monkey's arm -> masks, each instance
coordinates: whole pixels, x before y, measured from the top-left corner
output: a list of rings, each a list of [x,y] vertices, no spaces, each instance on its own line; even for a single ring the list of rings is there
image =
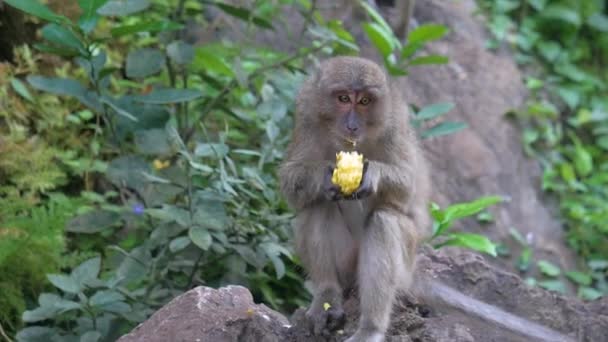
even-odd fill
[[[289,205],[298,210],[320,201],[326,200],[324,184],[326,179],[327,170],[331,168],[332,162],[324,160],[314,161],[308,161],[288,160],[283,163],[279,169],[280,187]]]
[[[408,196],[413,185],[412,167],[405,163],[391,164],[373,160],[369,160],[364,177],[364,183],[361,185],[369,187],[368,191],[372,193],[389,193],[400,196],[398,197]]]

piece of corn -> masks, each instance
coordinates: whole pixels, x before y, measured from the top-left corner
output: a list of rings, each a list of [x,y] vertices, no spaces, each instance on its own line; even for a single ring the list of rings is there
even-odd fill
[[[341,192],[346,195],[352,194],[359,186],[362,179],[363,169],[363,155],[356,152],[357,151],[349,152],[344,152],[342,151],[336,154],[336,167],[334,170],[331,181],[336,185],[340,187]]]

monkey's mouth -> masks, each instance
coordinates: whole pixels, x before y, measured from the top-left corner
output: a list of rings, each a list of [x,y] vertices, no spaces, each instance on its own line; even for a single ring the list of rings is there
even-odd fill
[[[358,141],[357,137],[352,137],[346,136],[348,137],[344,137],[345,142],[354,148],[355,147],[356,147]]]

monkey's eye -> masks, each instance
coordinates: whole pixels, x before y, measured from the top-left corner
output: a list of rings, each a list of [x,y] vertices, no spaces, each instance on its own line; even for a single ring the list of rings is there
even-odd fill
[[[371,101],[372,100],[368,97],[363,97],[359,102],[359,104],[364,105],[364,106],[369,104]]]
[[[349,103],[350,101],[350,100],[349,96],[345,95],[340,95],[339,97],[338,95],[338,100],[343,103]]]

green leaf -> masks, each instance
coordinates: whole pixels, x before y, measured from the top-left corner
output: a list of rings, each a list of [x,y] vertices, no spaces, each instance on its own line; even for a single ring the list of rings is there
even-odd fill
[[[459,131],[468,127],[467,123],[457,122],[443,122],[423,132],[421,136],[423,139],[431,137],[435,137],[454,133]]]
[[[540,11],[544,8],[548,0],[526,0],[535,10]]]
[[[164,155],[168,154],[172,152],[171,146],[169,142],[169,138],[165,129],[152,129],[148,130],[139,130],[134,133],[134,139],[135,145],[137,152],[146,155]]]
[[[206,72],[212,72],[226,76],[235,77],[235,74],[232,68],[225,61],[225,60],[218,56],[216,52],[211,49],[207,47],[196,47],[195,57],[193,63],[193,65],[197,71],[198,70]]]
[[[37,0],[4,0],[4,4],[5,3],[20,10],[29,14],[48,21],[55,22],[65,21],[69,21],[69,19],[63,16],[57,14]]]
[[[360,1],[359,5],[363,6],[366,11],[370,16],[374,22],[374,23],[379,25],[383,32],[390,36],[393,42],[398,42],[392,31],[391,27],[377,11],[371,6],[366,2]]]
[[[577,27],[581,25],[581,19],[579,14],[574,8],[576,7],[568,7],[564,5],[555,4],[551,4],[545,8],[542,12],[540,12],[542,16],[548,19],[554,19],[563,21],[563,22],[571,24]]]
[[[493,215],[489,212],[485,211],[484,212],[480,212],[476,217],[479,223],[488,223],[493,221],[494,219]]]
[[[579,175],[583,177],[589,175],[593,169],[593,160],[591,154],[581,145],[577,144],[575,148],[574,163],[576,170]]]
[[[138,191],[143,192],[146,183],[142,176],[141,172],[151,173],[151,166],[140,156],[131,155],[127,155],[115,159],[110,162],[107,169],[106,174],[107,177],[115,186],[120,187],[126,186],[137,190]]]
[[[589,287],[580,287],[577,294],[580,298],[585,299],[583,300],[593,301],[602,297],[603,297],[603,293],[599,291],[596,289]]]
[[[113,290],[102,290],[97,292],[90,298],[89,303],[92,306],[104,306],[111,303],[116,302],[122,301],[126,298],[122,294]]]
[[[132,311],[131,307],[128,303],[117,301],[119,302],[112,302],[99,307],[101,310],[118,314],[123,314],[128,313]]]
[[[575,109],[579,105],[581,98],[581,93],[575,89],[574,89],[567,87],[557,87],[556,91],[557,91],[558,95],[564,100],[570,109]]]
[[[70,232],[90,234],[100,232],[111,227],[120,221],[120,215],[114,212],[98,209],[73,217],[67,224],[66,231]]]
[[[464,202],[451,205],[444,210],[445,216],[445,221],[450,221],[474,215],[492,205],[502,202],[502,198],[498,196],[485,196],[470,202]]]
[[[525,248],[521,253],[517,261],[517,265],[518,269],[522,272],[526,272],[529,268],[532,258],[532,249],[528,248]]]
[[[546,62],[551,62],[555,61],[562,51],[562,49],[558,42],[550,41],[546,42],[542,41],[537,44],[538,52],[548,61]]]
[[[27,88],[24,83],[17,78],[12,78],[11,81],[11,85],[14,91],[18,93],[21,96],[31,102],[35,102],[32,96]]]
[[[437,103],[425,107],[420,110],[416,115],[416,119],[425,120],[429,120],[445,114],[454,108],[454,103]]]
[[[140,102],[152,104],[164,104],[186,102],[191,101],[198,98],[202,96],[201,90],[187,89],[159,89],[151,91],[149,94],[137,97],[137,101]]]
[[[267,29],[274,29],[271,23],[265,19],[257,16],[254,16],[252,12],[246,8],[242,7],[233,6],[222,2],[212,2],[223,11],[227,14],[240,19],[248,22],[251,18],[251,22],[257,26]]]
[[[81,288],[89,282],[93,280],[97,279],[101,268],[101,257],[96,257],[88,260],[82,263],[71,272],[71,278],[77,282]]]
[[[105,16],[115,16],[120,17],[125,16],[142,11],[149,7],[150,3],[149,0],[110,0],[104,5],[100,7],[97,11],[98,14]]]
[[[75,294],[79,293],[82,289],[79,285],[74,279],[69,276],[61,274],[47,274],[48,280],[56,287],[60,289],[65,292]]]
[[[114,100],[104,95],[103,94],[100,100],[102,103],[107,104],[110,108],[114,110],[114,112],[121,116],[122,116],[132,121],[137,122],[138,118],[126,110],[120,107],[119,106]]]
[[[608,16],[605,15],[601,13],[593,13],[592,15],[588,17],[587,22],[588,25],[594,29],[601,32],[608,32]]]
[[[558,280],[548,280],[544,281],[537,282],[538,286],[539,286],[548,290],[564,294],[566,293],[566,289],[564,284],[562,281]]]
[[[191,63],[193,61],[195,52],[193,45],[184,42],[180,40],[181,41],[175,41],[171,43],[167,46],[167,54],[175,64],[184,65]]]
[[[559,276],[561,272],[559,267],[556,266],[548,261],[544,260],[541,260],[537,262],[537,264],[541,272],[545,275],[551,277],[555,277]]]
[[[424,24],[411,31],[408,35],[407,40],[408,44],[414,44],[423,43],[439,39],[449,32],[448,28],[442,25],[432,24]]]
[[[79,5],[82,10],[82,13],[80,19],[83,20],[89,20],[92,18],[97,17],[97,10],[109,0],[78,0]]]
[[[226,144],[220,143],[197,143],[194,153],[195,156],[200,157],[212,157],[220,159],[226,156],[229,152],[229,148]]]
[[[426,55],[428,56],[423,56],[415,58],[408,62],[409,67],[410,66],[422,65],[435,64],[446,64],[449,60],[447,57],[439,55]]]
[[[71,31],[65,27],[54,23],[49,23],[42,28],[41,33],[44,38],[49,41],[58,46],[68,47],[69,48],[79,52],[83,56],[87,54],[87,52],[83,44],[77,36]]]
[[[31,310],[24,311],[22,315],[22,320],[28,323],[32,323],[54,318],[60,310],[52,306],[42,306]]]
[[[165,63],[165,56],[160,50],[152,48],[143,48],[138,50],[133,51],[128,54],[126,62],[126,75],[130,78],[144,78],[155,74],[161,71]]]
[[[597,259],[595,260],[591,260],[587,262],[588,266],[595,271],[603,270],[608,269],[608,260]]]
[[[496,245],[492,242],[486,237],[481,235],[469,233],[452,233],[447,236],[448,240],[440,244],[438,248],[445,246],[456,246],[465,247],[477,251],[481,252],[486,253],[495,257],[496,255]]]
[[[560,166],[560,172],[562,179],[568,183],[576,181],[576,176],[574,170],[574,169],[571,164],[567,163],[562,163]]]
[[[183,25],[175,22],[164,20],[147,20],[135,24],[118,26],[111,29],[111,35],[115,38],[121,37],[127,35],[140,32],[149,32],[151,33],[178,30],[183,28]]]
[[[410,57],[422,47],[424,45],[421,43],[409,43],[401,49],[401,57],[402,59],[406,59]]]
[[[49,341],[60,340],[61,338],[57,332],[56,328],[45,327],[41,326],[29,326],[19,331],[16,336],[16,341],[39,342],[45,342]]]
[[[579,284],[580,285],[584,285],[588,286],[591,285],[592,281],[592,277],[590,275],[576,271],[570,271],[565,273],[566,277],[567,277],[575,283]]]
[[[27,77],[28,83],[37,89],[56,94],[61,95],[66,95],[73,96],[78,98],[84,96],[86,92],[86,90],[81,83],[77,81],[72,79],[62,78],[55,78],[32,75]]]
[[[192,242],[200,248],[204,250],[208,250],[211,245],[212,241],[212,237],[208,230],[199,226],[195,226],[189,230],[188,234]]]
[[[82,309],[82,307],[81,303],[75,302],[73,301],[60,298],[56,300],[53,304],[53,305],[57,310],[58,308],[58,313],[64,313],[69,311]]]
[[[188,246],[192,240],[188,237],[182,236],[176,238],[171,241],[169,245],[169,249],[172,253],[176,253],[182,250]]]
[[[285,274],[285,267],[284,263],[281,259],[281,258],[275,255],[269,255],[269,259],[270,259],[275,269],[277,279],[281,279]]]
[[[391,53],[395,47],[390,36],[388,32],[384,31],[382,27],[375,23],[364,23],[363,28],[372,43],[380,53],[383,58],[387,58]]]

